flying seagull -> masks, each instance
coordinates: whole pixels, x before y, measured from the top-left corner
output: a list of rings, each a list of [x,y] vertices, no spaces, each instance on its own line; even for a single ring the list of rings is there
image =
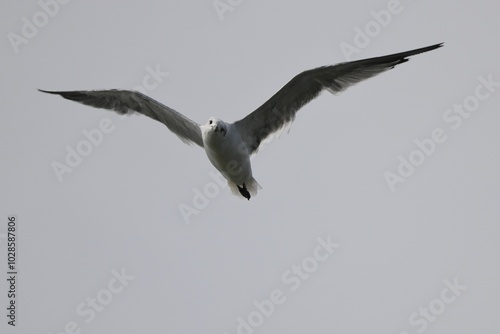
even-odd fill
[[[361,81],[393,68],[397,65],[408,61],[408,57],[439,48],[443,43],[400,53],[316,68],[298,74],[261,106],[242,119],[233,123],[227,123],[216,117],[210,117],[206,124],[201,125],[169,107],[139,92],[126,90],[58,91],[40,90],[41,92],[60,95],[65,98],[98,108],[110,109],[120,114],[138,112],[164,124],[184,142],[188,144],[194,143],[204,148],[209,160],[227,180],[231,190],[237,195],[239,193],[248,200],[261,188],[252,175],[250,156],[256,152],[263,141],[284,128],[293,121],[298,110],[325,89],[336,94]]]

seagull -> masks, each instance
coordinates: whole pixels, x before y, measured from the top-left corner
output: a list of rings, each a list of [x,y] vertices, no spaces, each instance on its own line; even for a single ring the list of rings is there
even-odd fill
[[[321,93],[325,89],[334,94],[338,94],[352,85],[386,71],[409,60],[408,57],[433,50],[443,46],[443,42],[434,45],[394,54],[315,68],[299,73],[262,105],[244,118],[232,123],[228,123],[216,117],[209,118],[206,124],[201,125],[169,107],[137,91],[111,89],[107,90],[73,91],[58,91],[38,90],[45,93],[58,94],[64,98],[94,107],[112,110],[122,115],[137,112],[162,123],[185,143],[198,145],[204,149],[211,163],[227,180],[230,188],[235,195],[239,194],[248,200],[255,195],[261,187],[253,177],[250,160],[251,155],[255,154],[266,139],[276,135],[293,122],[298,110]]]

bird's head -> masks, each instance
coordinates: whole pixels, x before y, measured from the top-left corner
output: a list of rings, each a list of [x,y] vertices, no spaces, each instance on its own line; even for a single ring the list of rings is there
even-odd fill
[[[211,117],[208,121],[206,125],[208,129],[208,132],[212,132],[214,134],[218,134],[223,136],[224,137],[226,136],[228,127],[226,123],[220,119],[213,117]]]

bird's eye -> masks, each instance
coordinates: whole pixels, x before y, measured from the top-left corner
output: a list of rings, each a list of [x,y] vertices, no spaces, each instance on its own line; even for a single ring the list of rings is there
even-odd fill
[[[212,124],[212,120],[209,120],[209,124]]]

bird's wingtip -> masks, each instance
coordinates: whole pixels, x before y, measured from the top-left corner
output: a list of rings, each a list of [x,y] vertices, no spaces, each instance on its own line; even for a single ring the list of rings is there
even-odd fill
[[[36,89],[40,92],[51,94],[58,94],[60,93],[55,91],[51,91],[40,89]]]
[[[436,49],[444,46],[445,43],[444,42],[440,42],[440,43],[435,44],[431,46],[431,47]]]
[[[439,42],[441,43],[434,44],[427,47],[427,49],[432,50],[439,48],[444,46],[444,42]]]

